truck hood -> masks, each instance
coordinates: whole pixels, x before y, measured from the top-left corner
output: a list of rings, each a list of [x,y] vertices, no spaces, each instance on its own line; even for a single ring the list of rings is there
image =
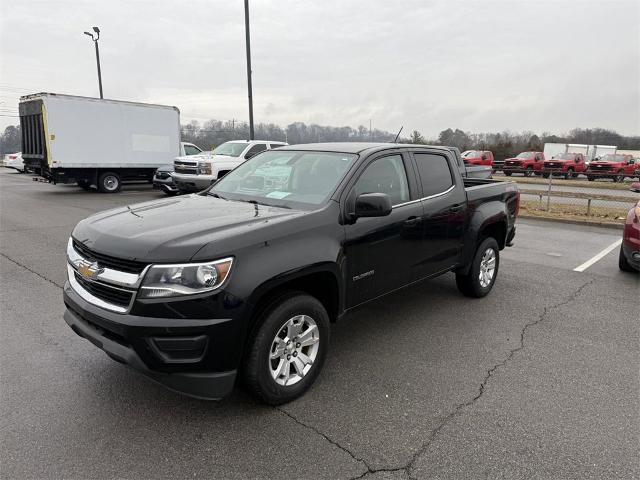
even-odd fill
[[[205,151],[200,154],[176,157],[175,160],[182,161],[207,161],[205,160],[222,161],[226,160],[229,161],[238,161],[240,157],[236,157],[225,155],[215,155],[210,151]]]
[[[210,196],[194,194],[182,197],[142,203],[101,212],[80,222],[73,231],[72,237],[98,253],[129,260],[166,263],[189,261],[200,249],[212,242],[220,241],[220,254],[228,253],[230,243],[239,248],[253,236],[248,234],[260,229],[272,228],[278,229],[283,223],[310,212],[258,205],[251,203],[218,199]]]
[[[618,165],[622,165],[624,164],[620,162],[600,161],[592,161],[590,164],[590,165],[595,166],[601,165],[608,166]]]

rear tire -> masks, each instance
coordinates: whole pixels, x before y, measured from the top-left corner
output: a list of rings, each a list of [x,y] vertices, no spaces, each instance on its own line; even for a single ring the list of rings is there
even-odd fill
[[[587,178],[588,182],[589,180],[590,182],[595,180],[595,177],[592,175],[588,175]]]
[[[526,177],[530,177],[533,176],[534,171],[532,166],[528,167],[524,174]]]
[[[271,405],[279,405],[297,398],[308,390],[319,374],[325,359],[329,341],[330,328],[328,315],[323,305],[315,298],[304,293],[292,292],[274,301],[259,317],[243,363],[242,380],[247,390],[261,401]]]
[[[116,193],[120,191],[122,184],[120,176],[116,173],[112,172],[105,172],[100,175],[98,179],[98,191],[102,193]]]
[[[512,172],[508,171],[504,171],[504,173],[503,171],[504,175],[508,177],[512,175]]]
[[[621,271],[628,272],[634,272],[636,271],[629,263],[623,251],[622,245],[621,244],[619,255],[619,268]]]
[[[459,290],[465,296],[476,298],[481,298],[487,295],[491,291],[496,280],[499,268],[499,249],[497,241],[492,236],[483,240],[478,247],[475,253],[468,274],[456,273],[456,283]]]
[[[546,172],[543,172],[542,175],[544,178],[548,178],[550,177],[550,173]]]

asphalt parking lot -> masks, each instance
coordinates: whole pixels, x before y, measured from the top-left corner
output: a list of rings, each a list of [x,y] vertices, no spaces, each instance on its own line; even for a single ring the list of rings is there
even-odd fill
[[[119,195],[105,195],[70,187],[32,182],[30,176],[0,170],[0,260],[2,289],[0,295],[1,452],[0,473],[1,478],[282,478],[381,479],[426,478],[640,478],[640,367],[639,276],[617,270],[617,248],[581,271],[574,271],[622,237],[618,230],[521,220],[514,246],[503,253],[498,282],[490,296],[481,300],[466,299],[457,292],[452,274],[383,298],[333,326],[330,353],[319,379],[306,396],[277,409],[258,404],[239,389],[222,402],[199,401],[172,393],[112,360],[88,342],[75,335],[63,321],[62,286],[65,280],[65,247],[72,228],[81,219],[104,208],[164,197],[145,184],[127,185]]]

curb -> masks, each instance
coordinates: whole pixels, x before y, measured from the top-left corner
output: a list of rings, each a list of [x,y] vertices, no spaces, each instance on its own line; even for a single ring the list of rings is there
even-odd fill
[[[613,229],[621,230],[625,227],[623,223],[609,223],[593,221],[585,221],[569,219],[564,219],[544,217],[519,213],[518,218],[532,219],[554,223],[562,223],[576,225],[590,226]]]

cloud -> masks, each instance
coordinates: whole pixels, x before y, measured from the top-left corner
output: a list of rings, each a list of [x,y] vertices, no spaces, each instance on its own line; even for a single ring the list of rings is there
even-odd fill
[[[516,1],[337,1],[251,0],[251,18],[255,121],[285,125],[294,121],[356,126],[362,124],[395,131],[402,125],[432,137],[448,126],[472,131],[523,130],[562,132],[577,126],[613,128],[624,134],[640,134],[639,5],[637,1],[528,0]],[[102,31],[100,44],[105,95],[112,98],[177,105],[185,123],[193,119],[247,119],[247,105],[243,2],[194,0],[184,4],[170,1],[24,0],[11,3],[3,2],[0,38],[1,81],[0,100],[16,108],[19,93],[45,91],[96,96],[97,84],[92,44],[81,32],[98,23]],[[14,121],[0,116],[2,127]]]

